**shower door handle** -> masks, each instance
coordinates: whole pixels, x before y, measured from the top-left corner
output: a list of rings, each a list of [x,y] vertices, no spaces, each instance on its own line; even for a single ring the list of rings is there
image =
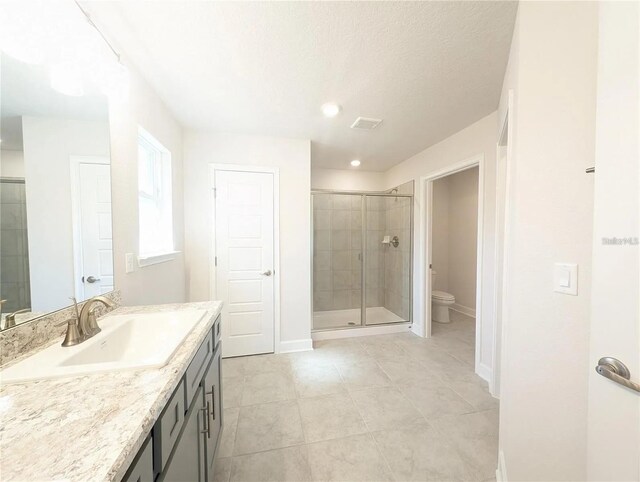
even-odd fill
[[[265,276],[270,276],[272,275],[272,271],[271,270],[267,270],[267,271],[260,273]]]

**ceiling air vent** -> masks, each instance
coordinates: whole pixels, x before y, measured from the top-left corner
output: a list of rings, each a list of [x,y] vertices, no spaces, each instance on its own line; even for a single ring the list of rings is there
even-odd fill
[[[379,126],[383,119],[368,118],[362,117],[358,117],[355,121],[351,126],[351,128],[356,129],[370,130],[374,129]]]

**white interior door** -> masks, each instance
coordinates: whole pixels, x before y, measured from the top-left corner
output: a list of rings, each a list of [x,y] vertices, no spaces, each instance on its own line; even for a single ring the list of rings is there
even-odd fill
[[[217,299],[224,301],[222,319],[223,356],[227,357],[274,352],[274,270],[274,173],[216,170],[214,175],[215,201],[215,224],[216,282]]]
[[[500,394],[500,370],[502,342],[503,310],[504,297],[504,261],[505,227],[506,182],[507,162],[507,145],[499,145],[497,151],[496,180],[496,219],[495,256],[495,300],[494,304],[495,310],[495,331],[493,351],[493,374],[490,385],[490,391],[495,396]]]
[[[599,6],[600,12],[598,86],[597,102],[594,243],[589,381],[588,442],[588,480],[615,481],[640,480],[640,393],[599,375],[594,369],[601,357],[613,357],[628,366],[631,382],[640,383],[640,286],[639,275],[640,261],[638,241],[640,212],[639,205],[639,134],[640,130],[639,113],[639,38],[640,8],[638,3],[602,2]]]
[[[113,264],[112,231],[110,164],[86,163],[81,162],[78,169],[79,193],[81,277],[80,284],[82,291],[79,295],[82,300],[111,291],[114,287]]]

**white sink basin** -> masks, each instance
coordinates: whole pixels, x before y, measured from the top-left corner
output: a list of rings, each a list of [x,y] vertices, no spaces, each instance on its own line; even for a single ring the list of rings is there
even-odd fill
[[[186,337],[205,314],[206,310],[189,309],[177,311],[106,316],[98,321],[102,331],[85,342],[72,347],[62,347],[59,343],[43,350],[0,372],[0,383],[14,383],[22,381],[84,375],[100,372],[144,368],[157,368],[165,365]]]

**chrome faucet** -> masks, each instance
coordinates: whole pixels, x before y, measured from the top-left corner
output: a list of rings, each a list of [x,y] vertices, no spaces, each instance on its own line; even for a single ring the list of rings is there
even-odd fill
[[[108,298],[101,296],[97,296],[86,301],[80,312],[79,319],[79,327],[80,331],[84,336],[87,339],[99,333],[101,330],[97,323],[94,304],[98,302],[103,304],[106,307],[111,308],[115,307],[115,303]]]

